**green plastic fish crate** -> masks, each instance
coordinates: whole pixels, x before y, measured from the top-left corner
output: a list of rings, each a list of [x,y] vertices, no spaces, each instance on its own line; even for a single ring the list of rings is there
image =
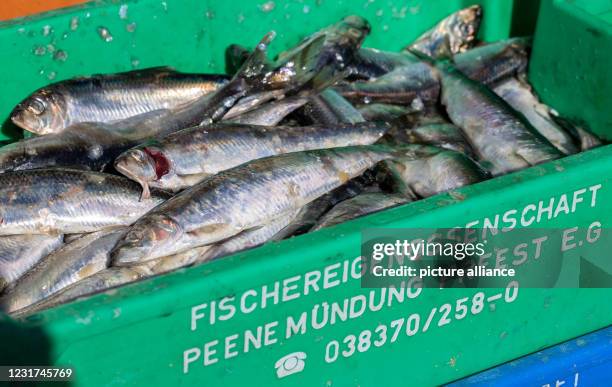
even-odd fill
[[[119,385],[246,385],[437,385],[452,381],[521,356],[609,325],[612,321],[611,289],[520,289],[515,300],[491,303],[459,320],[454,311],[443,321],[438,317],[414,330],[405,327],[410,315],[425,319],[447,303],[454,306],[462,297],[472,297],[479,289],[428,289],[361,310],[356,304],[380,295],[380,290],[362,288],[352,271],[360,253],[360,230],[369,227],[453,227],[514,211],[535,215],[542,208],[537,227],[559,228],[584,227],[598,220],[607,228],[612,220],[612,146],[606,146],[326,229],[141,282],[49,310],[18,323],[0,316],[0,364],[74,366],[76,386]],[[0,24],[0,44],[3,54],[0,75],[0,117],[8,117],[12,107],[33,90],[48,83],[80,75],[168,65],[183,71],[222,72],[224,48],[231,43],[254,45],[270,28],[279,32],[272,51],[279,52],[305,35],[348,14],[360,14],[370,21],[374,30],[364,45],[396,51],[452,11],[471,5],[472,1],[424,0],[260,1],[142,0],[138,1],[103,1]],[[609,77],[611,43],[610,2],[600,1],[600,10],[587,1],[543,1],[539,16],[536,2],[491,0],[483,2],[485,17],[480,36],[487,42],[533,31],[533,22],[538,18],[530,76],[543,100],[555,106],[561,113],[586,121],[602,136],[611,139]],[[583,261],[567,261],[560,267],[560,277],[579,284],[581,274],[595,266]],[[355,309],[343,319],[329,310],[347,301]],[[6,121],[2,129],[4,138],[15,138],[19,133]],[[545,210],[551,201],[557,207],[567,199],[561,211]],[[100,36],[99,28],[106,28],[111,34]]]

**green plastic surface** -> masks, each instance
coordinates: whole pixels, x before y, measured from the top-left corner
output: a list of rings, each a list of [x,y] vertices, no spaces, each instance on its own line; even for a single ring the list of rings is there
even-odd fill
[[[610,108],[612,104],[612,70],[612,0],[556,0],[554,1],[543,1],[534,42],[536,48],[533,52],[530,65],[530,78],[544,101],[566,116],[586,122],[592,131],[609,140],[612,139],[612,114]]]
[[[292,283],[304,289],[304,277],[315,278],[311,273],[353,261],[360,253],[360,230],[369,227],[452,227],[598,185],[596,206],[592,207],[587,199],[575,212],[538,223],[538,227],[584,227],[598,220],[607,228],[612,220],[612,146],[607,146],[326,229],[108,292],[35,315],[17,324],[0,315],[0,364],[43,364],[72,365],[76,370],[75,385],[315,385],[439,385],[611,324],[612,318],[611,289],[521,289],[513,302],[496,301],[459,319],[454,304],[462,297],[471,297],[480,290],[424,289],[418,296],[342,321],[338,318],[319,327],[324,306],[369,294],[373,290],[361,288],[359,280],[348,280],[340,285],[314,291],[284,302],[268,298],[266,307],[262,306],[261,287],[288,289],[288,299],[294,294]],[[119,18],[120,3],[89,5],[64,13],[18,22],[0,29],[0,41],[11,59],[2,63],[0,113],[6,117],[12,105],[32,90],[47,83],[51,70],[59,80],[79,74],[126,70],[138,59],[137,67],[171,64],[183,71],[221,71],[224,45],[235,42],[253,45],[268,28],[280,32],[275,48],[278,52],[302,35],[352,12],[368,17],[374,29],[366,45],[396,50],[451,11],[472,3],[463,1],[276,1],[272,10],[267,2],[127,1],[127,19]],[[517,26],[517,2],[485,1],[484,39],[493,40],[507,36]],[[359,336],[365,330],[382,332],[382,324],[387,327],[385,344],[358,347],[350,356],[339,355],[335,361],[325,362],[325,351],[335,339],[344,351],[351,335]],[[220,340],[212,359],[221,358],[205,367],[202,356],[184,372],[184,352]],[[283,376],[277,373],[276,361],[294,352],[305,352],[303,371]],[[40,57],[32,54],[32,46],[57,39],[56,47],[69,53],[66,62],[53,61],[48,53]],[[232,297],[239,299],[245,293],[248,307],[257,299],[256,310],[224,319],[227,310],[217,309],[222,301],[227,309]],[[244,353],[243,337],[247,329],[257,336],[258,329],[269,332],[268,343]],[[544,98],[577,103],[573,89],[567,84],[555,91],[537,88]],[[580,282],[582,261],[563,261],[561,276],[567,281]],[[394,340],[394,321],[418,314],[421,326],[409,335],[404,324]],[[305,312],[307,317],[307,331],[285,338],[287,318],[298,320]],[[208,304],[199,311],[206,314],[192,331],[192,307]],[[113,35],[113,42],[103,42],[96,33],[97,26],[106,26]],[[442,321],[439,309],[448,302],[454,305],[449,324]],[[75,15],[81,20],[79,28],[62,39]],[[530,70],[536,84],[544,75],[535,62]],[[217,305],[215,324],[207,323],[213,301]],[[559,264],[533,261],[534,271]],[[53,27],[54,37],[40,34],[45,24]],[[543,36],[535,39],[534,55],[539,51]],[[225,360],[224,349],[240,353]],[[126,32],[126,25],[137,22],[135,32]],[[235,348],[220,345],[229,337]],[[433,309],[435,318],[424,328]],[[500,290],[484,289],[487,296]],[[259,299],[248,290],[256,289]]]

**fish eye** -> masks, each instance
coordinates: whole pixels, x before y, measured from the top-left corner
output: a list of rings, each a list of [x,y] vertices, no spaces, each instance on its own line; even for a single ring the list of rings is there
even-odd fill
[[[34,114],[39,115],[43,114],[46,108],[46,104],[45,101],[39,98],[35,97],[31,101],[28,106],[27,109]]]

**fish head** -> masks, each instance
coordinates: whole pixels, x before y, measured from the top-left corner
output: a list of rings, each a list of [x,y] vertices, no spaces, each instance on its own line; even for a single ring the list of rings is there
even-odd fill
[[[127,266],[174,254],[176,249],[176,244],[180,240],[184,233],[182,227],[170,217],[162,214],[149,215],[130,228],[126,234],[117,244],[111,253],[111,258],[114,266]]]
[[[142,146],[130,149],[119,156],[115,161],[115,169],[122,174],[144,186],[146,184],[160,179],[170,171],[170,162],[161,149],[153,145],[149,146]]]
[[[339,33],[345,36],[346,39],[348,39],[347,44],[348,45],[359,47],[365,38],[371,30],[371,26],[368,21],[364,18],[356,15],[350,15],[345,17],[338,23],[336,27]]]
[[[65,99],[60,93],[54,92],[48,89],[41,89],[36,92],[18,104],[11,114],[11,119],[14,124],[33,133],[41,135],[58,132],[67,126],[65,111]]]
[[[453,53],[463,52],[471,47],[475,39],[479,29],[482,16],[482,7],[479,5],[473,5],[457,12],[451,17],[447,26],[449,32],[448,36],[449,40],[450,50]]]
[[[327,27],[325,34],[325,38],[324,47],[328,50],[333,47],[332,53],[335,57],[335,60],[341,63],[345,61],[350,61],[352,56],[361,45],[371,30],[371,26],[365,18],[355,15],[350,15],[345,17],[334,25]],[[351,56],[345,58],[347,55]]]

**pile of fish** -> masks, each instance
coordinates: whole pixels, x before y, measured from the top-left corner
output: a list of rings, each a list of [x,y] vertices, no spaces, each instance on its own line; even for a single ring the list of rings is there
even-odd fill
[[[64,80],[36,91],[16,107],[10,119],[34,136],[0,148],[0,308],[18,317],[106,289],[226,255],[272,241],[331,226],[372,212],[404,204],[597,146],[601,142],[581,126],[573,124],[539,101],[526,79],[530,41],[523,37],[485,44],[476,39],[482,15],[480,6],[472,6],[448,16],[399,53],[360,47],[372,27],[363,18],[351,15],[309,36],[271,60],[266,52],[275,35],[269,32],[253,50],[233,44],[225,52],[228,75],[180,73],[166,67]]]

